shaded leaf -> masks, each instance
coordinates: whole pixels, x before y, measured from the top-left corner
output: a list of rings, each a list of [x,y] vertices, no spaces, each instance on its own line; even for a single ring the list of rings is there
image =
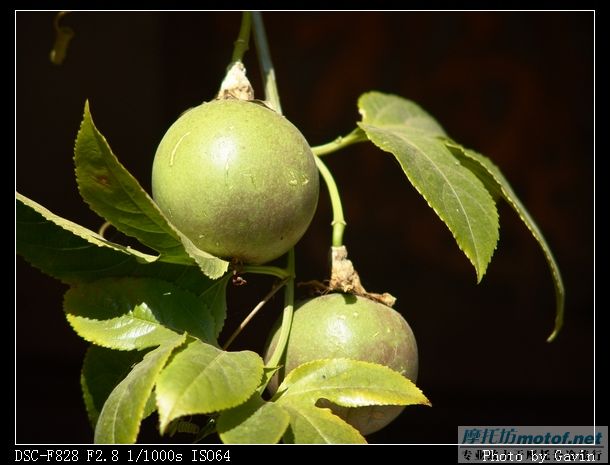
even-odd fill
[[[108,241],[92,231],[54,214],[37,203],[18,193],[16,193],[16,238],[17,252],[33,264],[52,276],[69,282],[88,277],[91,273],[95,279],[100,270],[123,266],[127,263],[133,267],[138,262],[154,262],[156,257],[133,250]]]
[[[263,362],[259,355],[251,351],[227,352],[196,340],[187,345],[185,349],[178,353],[163,371],[159,378],[156,391],[161,430],[162,432],[172,420],[181,416],[192,414],[206,414],[231,408],[245,402],[255,391],[261,380],[263,372]]]
[[[174,283],[199,295],[215,282],[205,276],[195,264],[187,266],[157,261],[157,257],[108,241],[94,232],[68,220],[58,216],[25,196],[16,193],[16,243],[17,253],[21,255],[30,263],[49,275],[69,284],[92,281],[101,278],[127,276],[154,277]]]
[[[289,415],[283,408],[274,403],[264,401],[257,392],[246,402],[232,409],[223,411],[217,420],[217,432],[224,443],[231,444],[275,444],[282,438],[289,424]]]
[[[96,213],[105,218],[123,233],[136,238],[145,245],[161,253],[161,260],[177,263],[189,263],[194,260],[206,275],[212,278],[219,278],[228,268],[229,263],[196,248],[192,242],[173,227],[133,176],[122,166],[111,150],[106,140],[93,124],[87,101],[84,116],[75,145],[75,160],[77,183],[82,197]]]
[[[178,433],[186,433],[191,434],[196,436],[200,433],[201,429],[199,425],[190,421],[181,419],[176,419],[169,424],[166,430],[166,435],[171,437]],[[192,442],[197,442],[196,440]],[[156,404],[155,409],[156,411]]]
[[[413,383],[399,373],[381,365],[367,362],[345,359],[315,360],[301,365],[289,373],[280,386],[273,400],[290,414],[290,427],[285,437],[286,442],[309,443],[325,443],[364,442],[363,438],[358,431],[338,417],[332,414],[330,410],[315,406],[319,399],[325,399],[343,407],[358,407],[372,405],[405,405],[420,404],[429,405],[429,401]]]
[[[109,395],[119,382],[130,372],[134,365],[142,360],[143,352],[133,351],[118,351],[91,345],[84,358],[80,381],[84,400],[91,425],[95,427],[101,410]]]
[[[186,335],[174,334],[174,339],[166,342],[148,353],[113,390],[104,404],[96,426],[94,439],[96,443],[134,443],[137,438],[141,422],[144,417],[148,401],[151,396],[157,377],[170,356],[173,350],[185,341]]]
[[[226,290],[227,284],[230,278],[230,275],[228,275],[216,282],[202,293],[200,298],[204,302],[213,318],[215,323],[215,329],[214,331],[215,339],[217,339],[223,329],[226,316],[227,305],[226,304]]]
[[[553,278],[556,300],[556,311],[555,324],[552,334],[548,337],[549,342],[555,339],[563,324],[565,292],[560,270],[551,250],[540,229],[512,189],[509,183],[497,166],[486,157],[472,150],[467,149],[452,141],[444,140],[446,145],[461,162],[465,166],[478,176],[489,190],[496,195],[501,196],[513,209],[524,223],[540,246],[545,256]]]
[[[185,332],[209,342],[215,342],[213,317],[203,301],[190,293],[164,281],[147,278],[109,278],[73,287],[65,294],[64,305],[68,320],[76,332],[85,339],[98,345],[121,350],[141,349],[161,344],[175,337],[175,332]]]
[[[444,133],[436,121],[414,103],[400,97],[374,92],[361,95],[358,103],[363,119],[359,125],[373,143],[383,150],[394,155],[411,183],[448,227],[460,248],[464,252],[475,268],[478,282],[482,279],[496,246],[499,235],[498,217],[494,200],[480,180],[468,169],[462,166],[439,138]]]

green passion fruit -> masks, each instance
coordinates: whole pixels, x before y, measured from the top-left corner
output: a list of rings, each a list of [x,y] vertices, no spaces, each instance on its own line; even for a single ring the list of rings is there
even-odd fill
[[[283,367],[267,386],[270,392],[275,393],[281,380],[295,368],[304,363],[318,359],[345,358],[377,363],[389,367],[415,382],[418,370],[418,352],[414,334],[405,319],[396,311],[382,304],[363,297],[335,293],[307,300],[296,305],[290,336],[287,345]],[[372,406],[349,408],[336,405],[322,399],[317,405],[331,408],[331,410],[365,435],[378,431],[397,417],[405,407],[399,406]],[[275,348],[279,334],[279,321],[266,346],[265,361],[269,360]]]
[[[284,117],[263,105],[255,102],[230,99],[205,103],[186,112],[169,128],[158,147],[152,169],[152,191],[154,200],[173,225],[189,238],[198,248],[217,256],[251,264],[261,264],[281,256],[297,243],[307,229],[316,210],[319,191],[319,177],[314,157],[307,142],[299,130]]]

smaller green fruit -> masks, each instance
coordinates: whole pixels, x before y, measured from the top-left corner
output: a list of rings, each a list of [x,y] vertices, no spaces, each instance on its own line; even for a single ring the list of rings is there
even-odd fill
[[[290,336],[285,355],[284,365],[277,376],[272,379],[268,387],[272,394],[275,393],[281,380],[295,368],[304,363],[315,360],[334,358],[347,358],[381,364],[399,372],[412,381],[416,381],[418,366],[418,355],[416,341],[410,326],[398,312],[391,308],[367,298],[341,294],[330,294],[302,302],[296,305]],[[322,399],[317,405],[331,408],[333,412],[349,423],[365,435],[378,431],[397,417],[403,410],[404,406],[373,406],[350,408],[338,406]],[[265,353],[265,361],[269,360],[275,348],[279,334],[279,322],[278,322],[267,345]]]

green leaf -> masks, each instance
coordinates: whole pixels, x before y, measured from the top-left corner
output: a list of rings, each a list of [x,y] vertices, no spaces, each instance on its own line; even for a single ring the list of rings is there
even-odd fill
[[[141,422],[144,417],[148,401],[151,396],[158,376],[174,349],[185,341],[186,335],[174,334],[174,339],[166,342],[148,353],[114,389],[107,399],[101,412],[96,426],[94,439],[96,443],[135,443]]]
[[[289,430],[286,438],[286,442],[309,443],[330,443],[363,442],[364,438],[352,427],[326,409],[316,407],[316,402],[320,399],[326,399],[338,405],[346,407],[357,407],[371,405],[395,405],[430,404],[428,400],[412,382],[400,374],[384,366],[367,362],[345,359],[331,359],[308,362],[294,369],[284,380],[273,399],[280,406],[287,410],[291,417]]]
[[[157,321],[148,306],[144,304],[135,306],[132,311],[123,316],[107,320],[95,320],[83,317],[79,317],[68,313],[67,317],[70,324],[77,334],[84,339],[100,346],[120,350],[138,350],[159,345],[174,337],[176,333],[168,329]]]
[[[200,294],[215,283],[202,274],[198,267],[159,262],[156,256],[149,255],[104,239],[96,233],[68,220],[58,216],[25,196],[16,193],[16,251],[29,262],[44,272],[68,284],[92,281],[101,278],[127,276],[153,277],[172,282],[185,289]]]
[[[157,410],[156,403],[156,397],[154,391],[152,391],[146,403],[143,414],[142,419],[145,419],[151,415]],[[126,353],[124,352],[119,352],[122,353]],[[131,352],[126,352],[129,353]]]
[[[98,345],[121,350],[141,349],[161,344],[175,338],[175,332],[186,332],[205,341],[215,342],[213,317],[203,301],[190,293],[164,281],[146,278],[109,278],[72,287],[64,296],[64,307],[68,320],[76,332],[85,339]]]
[[[284,436],[284,442],[292,444],[366,444],[365,438],[353,427],[332,413],[330,409],[307,406],[287,404],[282,406],[289,413],[290,419],[290,425]]]
[[[338,358],[336,359],[318,360],[306,363],[301,365],[288,374],[280,386],[275,397],[280,405],[293,399],[313,404],[322,397],[344,407],[355,407],[371,405],[396,405],[429,404],[428,400],[414,383],[399,373],[385,366],[373,363],[355,360]]]
[[[130,372],[134,365],[142,360],[143,353],[136,351],[117,351],[91,345],[87,351],[84,360],[80,379],[84,400],[91,425],[95,427],[101,410],[109,395],[119,382]]]
[[[391,129],[395,129],[400,132],[406,129],[414,130],[430,136],[442,136],[446,133],[437,121],[416,103],[399,96],[377,92],[369,92],[360,96],[358,103],[360,113],[363,118],[363,123],[368,124],[372,124],[379,127]]]
[[[440,139],[444,132],[431,117],[414,103],[397,96],[387,95],[377,92],[370,92],[361,96],[358,103],[363,119],[359,125],[375,145],[395,156],[409,180],[449,229],[456,240],[458,245],[475,267],[478,283],[482,279],[495,249],[499,235],[499,225],[495,202],[481,181],[466,167],[462,166]]]
[[[18,193],[16,193],[16,239],[17,253],[49,275],[70,282],[89,278],[92,274],[94,279],[98,277],[97,273],[102,272],[109,268],[121,268],[127,264],[133,267],[137,262],[146,263],[154,262],[158,258],[108,241],[92,231],[54,214],[37,203]]]
[[[222,276],[228,269],[229,262],[214,256],[196,247],[191,240],[181,233],[177,232],[185,250],[188,254],[198,265],[203,272],[205,274],[211,278],[216,279]]]
[[[161,431],[163,431],[172,420],[181,416],[192,414],[207,414],[232,408],[248,400],[260,383],[263,372],[263,362],[259,355],[251,351],[227,352],[196,340],[177,354],[160,375],[156,391]]]
[[[215,332],[214,330],[215,339],[217,339],[223,329],[226,316],[227,305],[226,304],[226,290],[227,284],[230,278],[230,274],[215,283],[202,293],[200,298],[204,302],[213,318],[215,323]]]
[[[271,402],[266,402],[256,393],[246,402],[232,409],[223,411],[220,415],[217,422],[217,432],[224,443],[231,444],[275,444],[282,438],[289,424],[289,414],[280,406]]]
[[[555,339],[563,324],[564,313],[565,291],[559,267],[540,229],[512,189],[509,183],[503,175],[499,168],[486,157],[472,150],[467,149],[452,141],[444,140],[446,145],[463,164],[480,178],[491,192],[501,196],[513,209],[524,223],[540,246],[544,254],[551,272],[555,289],[556,303],[556,313],[554,329],[546,341],[550,342]]]
[[[87,102],[85,106],[84,116],[75,145],[75,162],[78,187],[83,198],[95,212],[108,220],[119,230],[128,235],[136,238],[144,244],[161,253],[161,260],[176,263],[189,263],[194,260],[206,275],[212,278],[217,278],[223,275],[229,267],[227,262],[199,249],[187,238],[173,227],[133,176],[122,166],[111,150],[106,140],[93,123]]]
[[[137,181],[120,163],[111,150],[106,140],[94,125],[87,102],[85,106],[84,116],[75,144],[75,160],[77,183],[82,196],[92,209],[112,223],[117,229],[139,240],[144,244],[158,251],[168,259],[174,259],[180,263],[187,261],[181,242],[163,215]]]

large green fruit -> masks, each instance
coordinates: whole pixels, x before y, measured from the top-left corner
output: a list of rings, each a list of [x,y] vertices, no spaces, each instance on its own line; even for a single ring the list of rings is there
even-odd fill
[[[416,341],[410,326],[398,312],[384,305],[362,297],[340,294],[329,294],[297,304],[285,356],[284,366],[279,373],[279,377],[274,377],[269,384],[269,390],[274,393],[282,379],[292,370],[302,364],[313,360],[333,358],[347,358],[377,363],[399,372],[412,381],[416,381],[418,366],[418,355]],[[387,425],[400,414],[404,407],[400,406],[371,406],[355,408],[347,408],[322,401],[322,406],[330,406],[333,411],[365,435],[375,432]],[[266,361],[271,357],[279,336],[279,322],[266,346],[265,357]]]
[[[297,243],[310,224],[317,205],[319,189],[319,177],[313,154],[307,142],[297,128],[281,115],[260,104],[237,100],[217,100],[194,108],[183,114],[168,130],[158,147],[152,168],[152,189],[154,200],[174,225],[201,249],[220,257],[235,259],[244,263],[258,264],[267,262],[281,256]]]

